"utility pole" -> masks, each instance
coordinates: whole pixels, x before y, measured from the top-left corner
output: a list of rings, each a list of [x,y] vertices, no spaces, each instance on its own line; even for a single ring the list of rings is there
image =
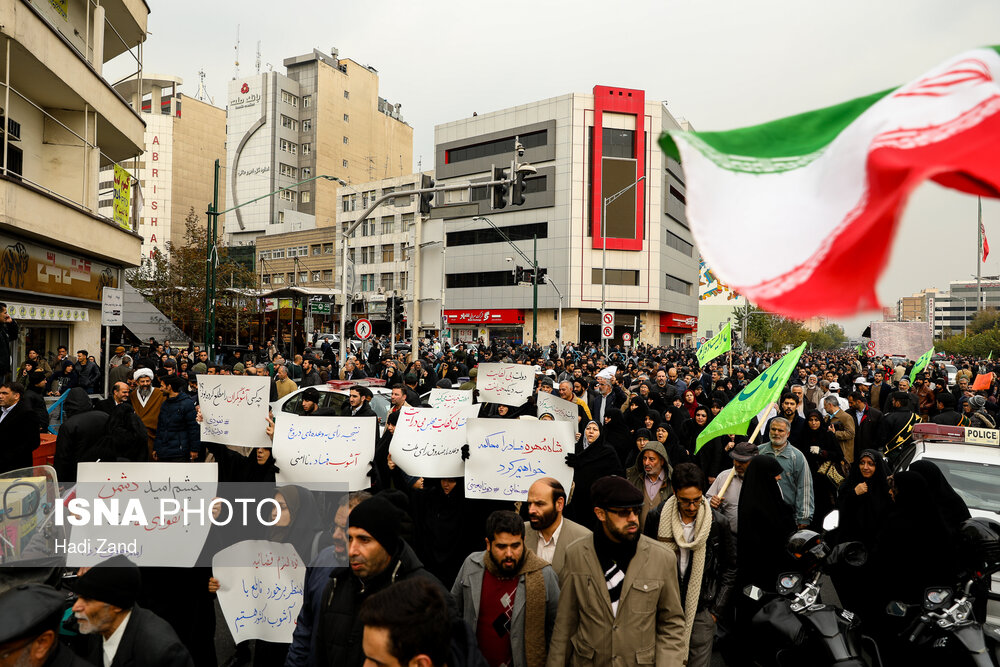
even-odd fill
[[[539,268],[537,258],[537,234],[535,234],[533,240],[533,316],[532,339],[532,344],[537,344],[538,316],[538,292]]]
[[[220,161],[216,159],[214,165],[214,177],[213,202],[209,205],[207,213],[206,286],[205,319],[204,331],[205,335],[205,347],[210,360],[214,359],[215,319],[215,299],[216,271],[218,264],[217,240],[218,236],[218,224]]]
[[[603,199],[601,223],[602,257],[602,278],[601,301],[601,326],[603,327],[604,316],[606,309],[606,261],[607,241],[606,226],[607,210],[608,204],[612,203],[621,196],[644,179],[646,175],[642,175],[634,182],[612,195]],[[603,354],[607,357],[608,349],[608,344],[607,339],[602,340]]]

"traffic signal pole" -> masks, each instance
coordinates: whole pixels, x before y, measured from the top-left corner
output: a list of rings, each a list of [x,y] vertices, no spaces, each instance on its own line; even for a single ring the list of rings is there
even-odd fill
[[[537,258],[537,233],[533,238],[533,316],[532,339],[532,344],[537,344],[538,316],[538,291],[539,269]]]

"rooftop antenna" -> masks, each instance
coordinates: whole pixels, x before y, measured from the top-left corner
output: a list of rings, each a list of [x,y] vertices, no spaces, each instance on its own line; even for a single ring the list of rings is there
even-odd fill
[[[258,74],[260,73],[261,59],[261,41],[258,40],[257,44],[256,55],[256,64],[255,62],[256,73]]]
[[[207,92],[205,84],[206,73],[202,67],[198,73],[200,81],[199,84],[199,88],[195,98],[201,101],[206,101],[210,104],[214,105],[214,100]]]
[[[236,42],[234,50],[235,54],[233,79],[237,79],[239,76],[239,52],[240,40],[239,36],[240,26],[238,23],[237,28]]]

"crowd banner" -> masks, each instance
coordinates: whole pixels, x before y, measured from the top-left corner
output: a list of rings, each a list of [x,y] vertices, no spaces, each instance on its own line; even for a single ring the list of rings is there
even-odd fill
[[[438,388],[436,387],[431,389],[429,400],[429,404],[431,408],[455,408],[464,405],[471,405],[473,402],[473,390],[459,390]]]
[[[231,635],[237,644],[245,640],[256,639],[280,643],[290,643],[297,618],[302,607],[306,565],[291,544],[259,540],[246,540],[233,545],[217,553],[212,559],[213,577],[219,581],[218,600]]]
[[[479,363],[476,385],[479,392],[479,402],[496,403],[516,407],[522,405],[529,400],[533,392],[534,386],[534,372],[531,366],[509,363]]]
[[[198,375],[198,398],[202,416],[201,437],[202,441],[249,447],[271,447],[271,442],[266,434],[268,411],[268,400],[270,396],[270,381],[268,377],[246,376]]]
[[[422,408],[402,407],[389,450],[394,462],[409,475],[429,477],[462,477],[464,473],[464,462],[461,455],[462,446],[467,444],[466,426],[467,420],[478,415],[479,405],[470,405],[451,408]]]
[[[565,456],[575,450],[576,432],[575,425],[565,421],[534,421],[483,419],[469,419],[466,428],[471,457],[466,461],[464,480],[466,497],[473,498],[517,501],[526,501],[529,486],[539,478],[552,477],[558,480],[568,492],[573,482],[573,470],[565,462]]]
[[[537,395],[537,413],[539,416],[547,412],[552,414],[556,421],[565,421],[572,422],[575,428],[578,421],[579,409],[576,404],[565,400],[553,394],[547,392],[539,391]]]
[[[697,438],[695,451],[699,451],[703,444],[718,436],[726,434],[741,434],[746,435],[749,424],[754,417],[778,399],[807,344],[803,343],[769,367],[737,394],[707,426]]]
[[[699,366],[703,367],[710,361],[720,355],[730,351],[732,342],[731,333],[731,325],[728,321],[721,331],[715,336],[700,346],[696,353]]]
[[[90,515],[79,526],[64,520],[71,530],[62,545],[56,540],[56,555],[66,555],[69,567],[90,566],[116,555],[124,555],[140,566],[194,567],[212,525],[207,521],[189,521],[186,526],[179,510],[181,506],[207,507],[217,494],[218,466],[213,463],[179,463],[83,462],[78,464],[75,502],[84,504]],[[114,518],[97,519],[99,505],[113,510]],[[71,506],[67,513],[83,518],[83,513]]]
[[[995,375],[992,371],[989,373],[981,374],[977,375],[975,380],[971,387],[972,391],[988,391],[992,385]]]
[[[275,480],[280,484],[298,484],[310,489],[317,483],[346,483],[350,491],[364,490],[370,487],[369,466],[374,457],[376,417],[301,416],[283,413],[276,423],[272,450],[278,469]]]

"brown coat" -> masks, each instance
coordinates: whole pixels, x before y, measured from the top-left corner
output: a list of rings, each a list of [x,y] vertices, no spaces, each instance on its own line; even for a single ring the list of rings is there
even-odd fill
[[[591,535],[591,530],[577,523],[563,517],[558,541],[556,545],[551,565],[556,574],[560,574],[564,564],[567,548],[579,538]],[[525,522],[525,546],[532,551],[537,554],[538,550],[539,535],[537,531],[531,528],[530,522]]]
[[[160,409],[166,397],[160,389],[154,387],[144,407],[139,400],[138,393],[138,386],[130,392],[130,401],[136,413],[143,422],[146,427],[148,436],[148,446],[149,460],[152,461],[153,445],[156,433]]]
[[[613,615],[606,582],[590,536],[578,540],[569,547],[560,580],[559,607],[548,655],[547,667],[584,666],[604,667],[652,664],[660,666],[684,665],[689,649],[684,641],[685,615],[680,601],[676,557],[669,548],[645,536],[640,536],[636,553],[627,569],[617,615]]]
[[[851,464],[854,459],[854,441],[856,430],[856,423],[854,418],[844,410],[840,410],[832,419],[843,425],[843,428],[835,431],[834,436],[840,444],[846,461]]]

